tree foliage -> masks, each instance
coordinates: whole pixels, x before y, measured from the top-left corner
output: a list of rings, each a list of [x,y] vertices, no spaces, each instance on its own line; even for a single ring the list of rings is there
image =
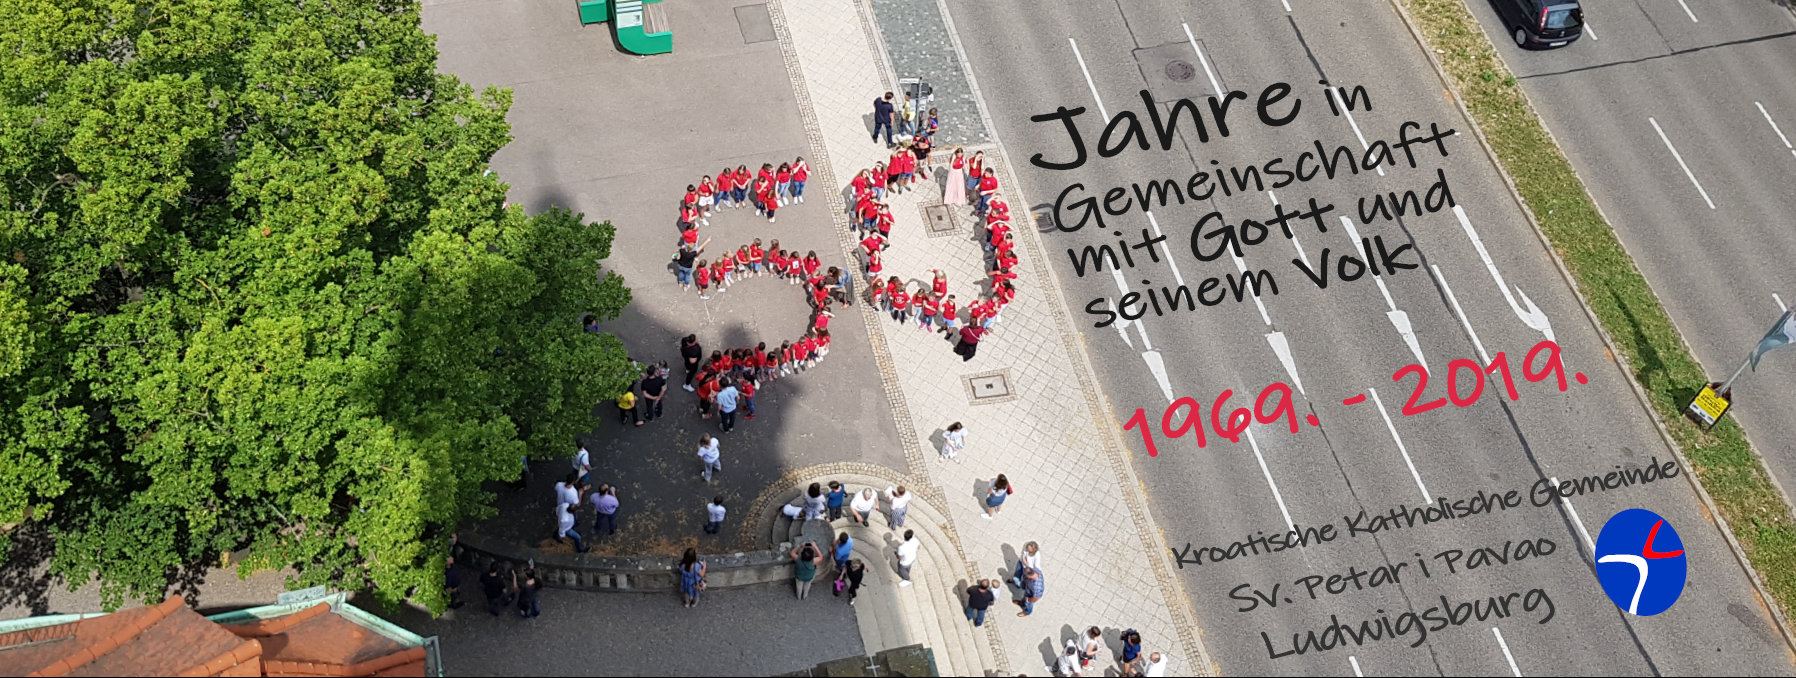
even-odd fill
[[[582,332],[579,316],[615,317],[631,297],[619,275],[598,272],[615,231],[559,208],[533,216],[502,206],[507,188],[485,165],[509,138],[509,90],[472,88],[436,71],[436,50],[411,0],[0,0],[0,457],[0,526],[39,519],[57,536],[52,569],[73,583],[97,578],[107,605],[160,597],[174,571],[247,547],[250,567],[296,565],[301,584],[373,589],[388,604],[409,596],[440,610],[444,531],[491,510],[482,482],[517,477],[520,456],[565,454],[574,434],[589,427],[590,404],[625,389],[632,370],[616,337]]]

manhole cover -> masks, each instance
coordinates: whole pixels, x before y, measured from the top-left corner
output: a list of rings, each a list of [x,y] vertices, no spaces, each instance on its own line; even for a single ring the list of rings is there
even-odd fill
[[[946,205],[938,204],[923,207],[927,233],[931,237],[950,235],[957,233],[959,229],[958,221],[950,207]]]
[[[1168,79],[1177,82],[1183,82],[1191,80],[1196,74],[1196,69],[1191,63],[1181,60],[1174,60],[1167,64],[1164,70]]]
[[[1016,397],[1008,380],[1007,370],[993,371],[964,376],[963,381],[973,405],[1010,401]]]

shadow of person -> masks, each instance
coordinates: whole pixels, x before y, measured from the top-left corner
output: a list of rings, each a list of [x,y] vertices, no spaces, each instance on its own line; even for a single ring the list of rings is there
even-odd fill
[[[884,548],[879,552],[882,560],[893,574],[899,574],[898,562],[895,551],[902,542],[899,534],[887,533],[881,536]]]
[[[1009,592],[1013,599],[1022,598],[1021,589],[1013,582],[1015,572],[1014,567],[1020,560],[1020,554],[1017,548],[1005,542],[1001,547],[1003,558],[1003,564],[996,568],[997,577],[1002,583],[1002,588]]]
[[[992,481],[988,479],[979,479],[974,481],[972,491],[972,495],[978,503],[981,511],[985,510],[985,500],[992,485]]]
[[[1052,637],[1048,637],[1043,640],[1038,647],[1040,649],[1044,663],[1044,675],[1049,676],[1055,675],[1054,667],[1057,665],[1059,655],[1062,652],[1061,645],[1057,645]]]
[[[937,452],[939,457],[942,446],[946,443],[945,435],[946,428],[937,428],[927,438],[932,449]]]

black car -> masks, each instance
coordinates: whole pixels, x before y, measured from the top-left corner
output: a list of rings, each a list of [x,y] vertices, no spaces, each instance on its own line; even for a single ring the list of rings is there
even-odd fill
[[[1565,46],[1582,36],[1583,20],[1581,8],[1577,3],[1560,0],[1490,0],[1518,46],[1525,48],[1549,48]]]

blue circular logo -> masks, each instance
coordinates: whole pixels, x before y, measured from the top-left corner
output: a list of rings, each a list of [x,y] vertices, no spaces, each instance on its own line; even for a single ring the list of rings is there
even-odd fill
[[[1636,508],[1619,512],[1606,522],[1596,542],[1597,576],[1608,597],[1623,610],[1638,616],[1652,616],[1668,610],[1682,593],[1687,577],[1687,561],[1681,540],[1671,524],[1651,511]]]

